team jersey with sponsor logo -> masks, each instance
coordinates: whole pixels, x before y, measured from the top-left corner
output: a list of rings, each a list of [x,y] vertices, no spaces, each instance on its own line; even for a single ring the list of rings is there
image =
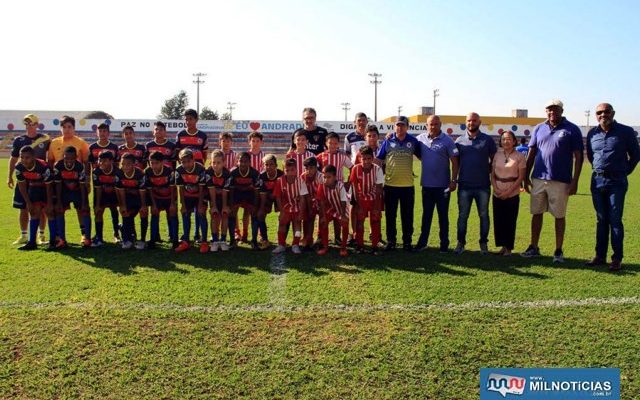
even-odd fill
[[[254,169],[250,167],[245,173],[241,173],[240,168],[235,168],[230,171],[229,177],[225,186],[225,189],[233,191],[244,192],[248,192],[258,190],[260,184],[259,173]]]
[[[21,163],[17,163],[15,167],[15,174],[17,182],[26,182],[27,187],[34,187],[43,186],[53,181],[53,177],[50,169],[45,161],[36,158],[34,164],[30,169]]]
[[[286,160],[291,159],[295,159],[296,161],[297,176],[301,176],[304,171],[304,167],[303,162],[308,158],[312,157],[316,157],[316,155],[308,150],[302,153],[299,153],[295,151],[288,152],[285,157]],[[319,168],[320,170],[320,165]]]
[[[145,144],[146,151],[145,156],[145,160],[149,161],[149,156],[154,152],[160,152],[164,157],[163,164],[167,167],[173,169],[175,165],[176,153],[176,144],[171,141],[167,140],[163,143],[158,143],[155,141],[151,141]]]
[[[67,167],[63,159],[55,163],[53,172],[54,174],[54,179],[56,183],[62,183],[64,189],[71,191],[76,191],[80,189],[80,185],[86,183],[86,173],[85,175],[83,164],[76,159],[70,167]]]
[[[373,163],[369,171],[365,171],[362,164],[356,164],[351,171],[350,181],[354,190],[358,197],[364,200],[374,200],[379,193],[377,193],[377,185],[382,185],[384,182],[384,175],[381,167]]]
[[[193,168],[189,171],[183,166],[181,165],[176,168],[175,175],[175,185],[179,187],[183,186],[185,190],[185,197],[199,197],[199,186],[205,186],[205,170],[201,163],[195,163]]]
[[[328,131],[324,128],[316,126],[315,130],[309,131],[305,130],[301,128],[295,131],[292,136],[291,143],[291,148],[294,149],[296,148],[294,141],[295,135],[298,131],[302,131],[307,138],[307,142],[306,149],[313,153],[313,154],[317,155],[326,150],[326,138]]]
[[[301,196],[307,195],[308,193],[306,185],[298,175],[292,182],[288,181],[287,177],[283,175],[276,182],[273,192],[274,198],[280,199],[281,211],[296,213],[300,211],[300,204]]]
[[[22,135],[15,138],[12,145],[11,157],[19,158],[19,153],[21,148],[27,145],[33,146],[34,151],[34,155],[36,159],[47,160],[47,154],[51,141],[49,135],[38,133],[34,138],[30,137],[27,135]]]
[[[344,141],[344,150],[347,155],[349,155],[353,164],[356,164],[356,158],[359,153],[359,149],[366,144],[365,137],[357,132],[352,132],[347,134]]]
[[[272,177],[265,171],[260,174],[260,179],[261,185],[259,191],[262,193],[266,193],[270,196],[272,196],[275,187],[278,179],[284,174],[282,170],[276,168],[276,172]]]
[[[116,183],[116,188],[124,191],[126,196],[139,196],[141,190],[145,190],[145,179],[144,172],[137,168],[134,168],[132,172],[128,174],[119,168],[116,173],[117,178]]]
[[[343,169],[346,168],[350,169],[353,167],[353,163],[347,154],[341,151],[338,151],[334,153],[330,153],[329,151],[326,151],[317,156],[319,162],[323,167],[327,165],[331,165],[335,166],[337,171],[336,176],[338,181],[343,181]]]
[[[206,171],[205,181],[208,188],[214,187],[217,195],[222,193],[229,178],[230,174],[229,170],[224,167],[220,173],[216,173],[212,167],[209,167]]]
[[[115,189],[118,177],[117,170],[119,169],[114,166],[113,165],[110,171],[106,171],[100,167],[96,167],[93,171],[93,182],[94,188],[101,188],[103,194],[110,194],[115,193]]]
[[[111,152],[113,156],[114,161],[118,159],[119,151],[118,147],[114,142],[108,141],[106,145],[102,146],[97,142],[92,143],[89,147],[89,151],[88,160],[91,165],[95,167],[98,165],[99,158],[98,158],[100,154],[106,151]]]
[[[146,148],[144,145],[136,143],[133,147],[128,147],[126,143],[118,146],[118,158],[120,161],[125,154],[132,154],[135,158],[135,167],[139,169],[143,170],[145,166],[145,160]]]
[[[346,191],[342,182],[337,181],[335,186],[331,188],[324,184],[320,185],[316,193],[316,196],[319,203],[324,204],[325,209],[325,213],[337,218],[340,216],[343,209],[342,202],[347,203],[347,198]]]
[[[193,152],[194,160],[204,165],[206,151],[208,147],[207,139],[208,140],[207,134],[199,130],[192,134],[189,133],[184,129],[179,131],[176,137],[176,153],[185,148],[189,149]]]
[[[144,172],[145,176],[145,186],[156,199],[162,199],[164,200],[171,199],[171,187],[175,185],[174,174],[171,168],[164,165],[160,173],[156,173],[151,167],[147,167]]]

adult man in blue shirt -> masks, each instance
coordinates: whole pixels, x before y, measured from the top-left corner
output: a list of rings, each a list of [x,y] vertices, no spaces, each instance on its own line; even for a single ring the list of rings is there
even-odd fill
[[[457,245],[454,251],[458,255],[464,253],[466,242],[467,223],[472,203],[475,200],[480,220],[480,238],[479,243],[482,254],[488,254],[488,237],[490,226],[488,208],[491,186],[490,177],[492,160],[497,150],[494,140],[488,135],[480,131],[481,121],[480,117],[476,112],[468,114],[466,122],[467,129],[465,133],[456,140],[455,144],[458,149],[460,162],[459,173],[454,182],[459,185],[458,200],[459,213],[457,225]]]
[[[385,162],[385,174],[384,197],[387,243],[385,250],[390,251],[395,250],[397,237],[396,223],[398,204],[400,205],[403,247],[404,251],[413,251],[412,245],[414,205],[415,197],[413,167],[413,156],[420,158],[420,147],[416,138],[408,133],[408,118],[404,116],[399,116],[395,124],[395,133],[383,142],[376,157]]]
[[[597,219],[595,257],[585,264],[591,266],[606,265],[606,257],[609,239],[609,230],[611,234],[611,243],[613,252],[609,269],[614,272],[622,268],[624,230],[622,218],[625,197],[628,187],[627,175],[633,172],[640,159],[640,149],[635,132],[631,127],[620,124],[614,120],[615,112],[612,106],[606,102],[596,106],[596,115],[599,125],[591,129],[587,136],[587,157],[593,168],[591,183],[592,199]]]
[[[548,210],[555,218],[556,249],[553,258],[553,263],[560,263],[565,262],[562,249],[566,223],[565,216],[569,196],[576,194],[583,161],[583,146],[582,134],[579,128],[562,116],[563,112],[563,103],[559,100],[555,99],[548,102],[545,106],[547,120],[535,127],[530,140],[525,179],[525,189],[531,194],[530,211],[532,215],[531,230],[531,243],[524,253],[520,253],[524,258],[540,256],[538,244],[543,221],[543,213]],[[532,180],[530,177],[533,168]]]
[[[448,214],[450,193],[456,190],[457,184],[451,180],[450,163],[453,170],[453,175],[457,177],[459,164],[458,157],[458,150],[453,140],[441,131],[441,121],[438,116],[432,115],[427,120],[427,132],[420,134],[417,138],[419,143],[421,155],[422,216],[421,234],[416,245],[416,250],[423,250],[427,245],[431,227],[434,209],[437,208],[439,224],[440,252],[447,252],[449,247],[449,221]]]

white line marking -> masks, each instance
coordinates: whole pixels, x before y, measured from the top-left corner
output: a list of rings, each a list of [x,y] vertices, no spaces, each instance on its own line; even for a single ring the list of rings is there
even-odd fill
[[[581,307],[615,305],[640,305],[640,297],[613,297],[611,298],[560,299],[513,302],[483,302],[416,304],[356,304],[352,305],[338,304],[294,305],[263,304],[253,305],[215,305],[211,306],[199,305],[162,304],[142,303],[123,303],[119,304],[80,302],[54,302],[40,303],[0,302],[0,310],[23,309],[31,310],[48,309],[116,310],[127,311],[170,311],[182,313],[247,313],[256,312],[260,313],[281,312],[287,313],[308,312],[338,312],[347,313],[385,311],[459,311],[493,309],[525,309],[548,308]],[[277,297],[272,300],[284,301],[284,297]]]
[[[283,252],[278,254],[272,254],[270,260],[270,265],[271,277],[269,287],[269,297],[271,306],[283,306],[286,302],[286,271],[285,256]]]

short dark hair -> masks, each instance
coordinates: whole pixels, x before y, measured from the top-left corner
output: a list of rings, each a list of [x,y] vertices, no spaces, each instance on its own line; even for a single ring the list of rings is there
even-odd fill
[[[305,131],[303,129],[299,129],[294,132],[294,139],[301,136],[307,139],[307,137]]]
[[[97,126],[97,130],[102,130],[107,129],[105,130],[110,131],[110,127],[109,125],[105,123],[102,123]]]
[[[316,158],[317,157],[307,157],[303,162],[303,166],[306,167],[318,167],[318,162]]]
[[[379,131],[377,126],[370,124],[372,125],[368,125],[367,128],[366,132],[368,133],[371,132],[375,132],[377,136],[378,134],[379,136]]]
[[[314,114],[314,116],[317,116],[316,110],[314,108],[310,107],[307,107],[303,109],[303,115],[306,112],[310,112]]]
[[[211,158],[224,158],[224,152],[218,148],[211,153]]]
[[[517,142],[517,138],[514,132],[510,130],[504,130],[500,135],[499,145],[500,147],[502,146],[501,141],[502,143],[502,138],[505,134],[509,134],[511,137],[515,145],[518,141]]]
[[[360,147],[359,152],[362,155],[369,155],[373,156],[373,150],[370,146],[366,145],[364,145]]]
[[[184,148],[179,152],[178,157],[180,160],[184,158],[193,158],[193,153],[191,149],[188,148]]]
[[[229,132],[221,132],[219,135],[219,139],[228,139],[233,140],[233,134]]]
[[[160,151],[154,151],[150,154],[149,158],[150,160],[159,161],[163,161],[165,157],[164,156]]]
[[[75,118],[72,117],[67,115],[65,115],[61,117],[60,122],[60,126],[62,126],[67,123],[73,124],[72,125],[74,128],[75,126]]]
[[[266,154],[262,159],[262,162],[265,163],[269,161],[273,161],[277,166],[277,159],[275,155],[271,153],[268,153],[270,154]]]
[[[98,158],[99,160],[104,159],[114,159],[114,154],[110,151],[102,151],[98,156]]]
[[[365,117],[363,118],[368,119],[367,115],[363,112],[357,112],[355,116],[355,120],[360,119],[358,118]]]
[[[323,169],[323,172],[326,173],[336,175],[337,171],[336,167],[332,165],[328,164],[330,165],[326,165]]]
[[[132,131],[130,132],[135,133],[135,131],[133,127],[129,125],[125,126],[122,130],[122,134],[123,133],[126,131]]]
[[[132,161],[130,162],[135,163],[135,156],[131,153],[127,153],[123,155],[121,160],[123,161],[125,160]]]
[[[527,143],[527,139],[524,137],[523,136],[520,140],[520,144],[522,145],[526,145]]]
[[[326,138],[327,142],[329,139],[337,139],[339,142],[340,138],[340,135],[335,132],[332,131],[327,134]]]
[[[245,158],[250,160],[251,157],[249,153],[245,151],[238,153],[238,160],[245,159]]]
[[[34,154],[34,150],[32,146],[28,145],[24,145],[20,150],[20,154],[27,153]]]
[[[257,138],[261,141],[263,141],[264,137],[262,133],[255,131],[253,131],[248,134],[248,139],[250,140],[253,138]]]
[[[285,167],[296,167],[297,165],[296,159],[294,158],[290,158],[285,161]]]
[[[198,114],[196,110],[192,109],[186,109],[183,115],[185,117],[191,116],[197,120],[198,120]]]
[[[154,126],[157,127],[161,128],[166,130],[166,124],[164,122],[160,121],[156,121],[155,123],[154,121]]]
[[[75,147],[71,146],[66,146],[68,147],[65,147],[63,152],[66,153],[73,154],[77,154],[77,151]]]

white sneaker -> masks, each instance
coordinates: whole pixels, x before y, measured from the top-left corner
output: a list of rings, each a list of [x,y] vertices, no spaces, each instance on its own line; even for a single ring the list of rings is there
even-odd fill
[[[219,242],[213,242],[213,240],[210,244],[210,252],[218,252],[220,248],[220,246]]]
[[[122,243],[122,249],[127,250],[131,249],[133,247],[133,243],[129,241],[126,241]]]
[[[40,245],[47,243],[48,243],[47,241],[44,233],[39,233],[37,241],[37,244]]]
[[[21,235],[11,244],[13,245],[17,245],[26,244],[28,241],[28,239],[26,235]]]
[[[143,241],[137,241],[135,244],[136,251],[137,250],[144,250],[146,247],[146,243]]]
[[[286,247],[282,245],[278,245],[277,247],[272,250],[272,254],[277,254],[284,253],[286,251]]]
[[[227,242],[218,242],[219,246],[220,246],[220,250],[224,252],[229,251],[230,248]]]
[[[292,253],[297,254],[301,254],[302,252],[299,246],[297,245],[293,245],[292,248]]]

